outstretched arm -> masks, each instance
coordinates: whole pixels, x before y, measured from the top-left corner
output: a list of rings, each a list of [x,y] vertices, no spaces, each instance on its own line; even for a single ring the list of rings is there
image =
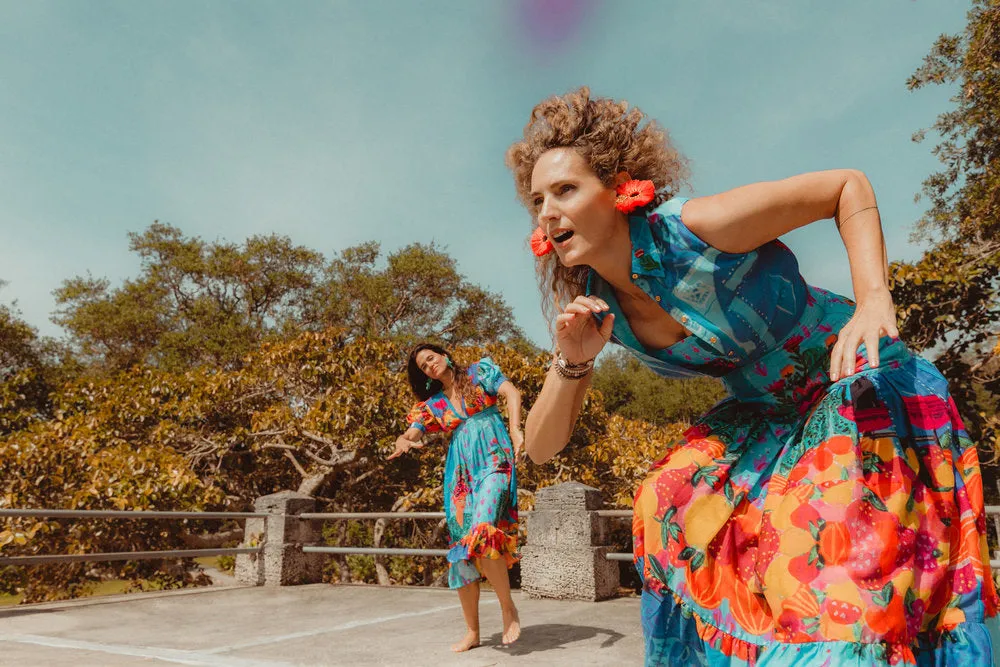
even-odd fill
[[[856,352],[861,343],[865,344],[872,368],[878,365],[878,340],[881,335],[898,336],[894,309],[888,286],[887,256],[874,191],[866,176],[861,171],[844,169],[809,173],[778,181],[755,183],[715,195],[690,200],[683,206],[682,221],[691,231],[709,245],[725,252],[747,252],[797,228],[822,219],[835,218],[847,251],[857,307],[855,314],[839,333],[838,340],[831,353],[830,375],[834,381],[854,374]]]
[[[396,458],[414,448],[418,449],[423,447],[422,438],[424,434],[419,428],[411,426],[401,435],[395,440],[395,448],[393,452],[387,456],[387,461]]]

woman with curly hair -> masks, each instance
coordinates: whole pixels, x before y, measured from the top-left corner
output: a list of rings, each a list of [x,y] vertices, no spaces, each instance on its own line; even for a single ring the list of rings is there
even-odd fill
[[[666,450],[634,495],[634,560],[643,578],[642,617],[648,665],[992,665],[998,598],[990,572],[980,462],[939,371],[899,341],[878,209],[872,186],[861,171],[847,169],[813,172],[693,199],[674,197],[686,167],[660,127],[623,102],[594,97],[584,88],[537,104],[520,140],[506,153],[519,196],[533,216],[538,271],[554,316],[557,357],[526,423],[528,455],[542,463],[565,447],[584,398],[594,359],[609,341],[627,348],[664,377],[707,375],[720,378],[730,393]],[[832,217],[847,249],[856,302],[806,284],[793,254],[777,237],[807,224]]]
[[[520,393],[488,356],[465,369],[455,363],[447,349],[424,342],[416,346],[409,356],[407,369],[410,386],[418,401],[407,417],[408,429],[396,440],[395,449],[387,458],[392,460],[412,449],[423,447],[422,438],[425,433],[444,432],[451,434],[445,466],[444,491],[446,521],[450,536],[449,565],[449,586],[458,591],[467,628],[465,637],[451,648],[458,653],[480,645],[479,604],[480,580],[484,575],[498,596],[502,614],[504,645],[514,642],[520,635],[519,616],[511,596],[508,571],[519,558],[517,546],[518,523],[516,465],[522,449]],[[506,398],[510,431],[505,426],[496,405],[498,396]]]

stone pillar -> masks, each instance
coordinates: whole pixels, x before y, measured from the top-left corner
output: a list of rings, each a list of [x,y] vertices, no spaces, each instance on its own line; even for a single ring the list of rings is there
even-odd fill
[[[307,554],[302,552],[302,547],[316,545],[318,541],[318,534],[312,522],[298,519],[297,514],[315,511],[315,500],[310,496],[291,491],[283,491],[258,498],[255,503],[255,512],[268,513],[268,518],[247,518],[242,547],[264,545],[259,554],[239,554],[236,559],[235,575],[238,582],[245,585],[266,586],[278,586],[321,582],[324,554]]]
[[[570,482],[543,488],[536,493],[534,510],[527,517],[527,542],[521,550],[521,589],[532,597],[597,601],[616,595],[619,587],[619,566],[617,562],[607,560],[604,555],[612,549],[606,546],[608,531],[607,519],[602,519],[596,512],[603,505],[600,490],[575,482]]]

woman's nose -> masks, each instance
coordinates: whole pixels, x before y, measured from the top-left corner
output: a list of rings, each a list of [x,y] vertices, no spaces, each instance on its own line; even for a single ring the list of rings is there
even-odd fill
[[[558,212],[551,199],[546,197],[543,201],[538,213],[539,220],[543,222],[558,220]]]

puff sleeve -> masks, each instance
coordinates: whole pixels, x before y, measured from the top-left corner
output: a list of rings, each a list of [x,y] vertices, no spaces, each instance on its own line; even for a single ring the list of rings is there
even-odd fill
[[[489,357],[485,357],[477,363],[477,382],[488,395],[492,396],[496,396],[499,388],[507,379],[497,364]]]
[[[409,428],[416,428],[425,433],[434,433],[442,430],[440,424],[435,418],[432,412],[425,402],[421,402],[414,405],[408,414],[406,420]]]

